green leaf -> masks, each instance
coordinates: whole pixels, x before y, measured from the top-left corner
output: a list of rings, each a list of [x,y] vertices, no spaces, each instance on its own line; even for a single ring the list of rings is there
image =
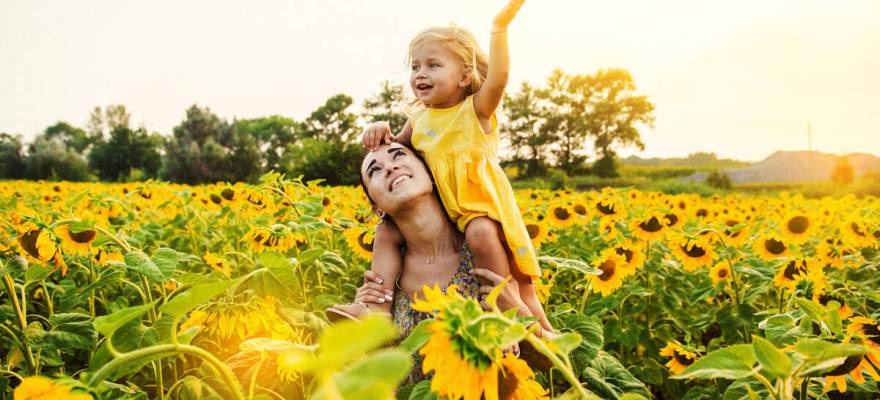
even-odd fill
[[[582,340],[581,335],[575,332],[567,332],[558,335],[551,340],[559,349],[562,355],[567,356],[581,344]]]
[[[792,372],[793,364],[786,354],[778,349],[771,343],[765,339],[759,336],[753,335],[752,347],[755,355],[763,370],[772,377],[777,378],[787,378]]]
[[[627,393],[640,394],[647,397],[649,394],[647,389],[644,384],[637,379],[614,357],[604,351],[600,351],[597,356],[585,370],[583,376],[590,389],[604,399],[617,399],[622,394]]]
[[[407,337],[400,343],[399,348],[412,354],[419,350],[431,337],[431,333],[428,329],[428,326],[434,319],[427,319],[420,322]]]
[[[731,379],[738,379],[750,376],[754,365],[757,360],[752,346],[747,344],[740,344],[731,346],[711,352],[700,358],[680,374],[671,377],[671,379],[714,379],[718,378]]]
[[[798,304],[803,312],[816,322],[822,322],[825,314],[825,311],[822,305],[818,303],[811,300],[799,297],[796,297],[795,300]]]
[[[125,264],[129,269],[138,273],[144,276],[149,280],[155,282],[161,282],[165,280],[165,278],[162,272],[154,262],[154,261],[141,251],[137,250],[132,250],[124,255]]]
[[[49,277],[55,269],[54,267],[44,264],[34,264],[29,267],[25,273],[25,283],[28,284],[42,281]]]
[[[542,256],[537,258],[539,261],[550,265],[553,270],[566,269],[574,270],[587,275],[601,275],[602,271],[589,265],[589,264],[581,260],[546,256]]]
[[[52,348],[64,352],[70,352],[73,350],[92,350],[97,342],[98,337],[92,324],[92,320],[89,315],[74,313],[58,313],[52,315],[49,320],[52,327],[50,331],[45,331],[33,341],[34,346],[45,350]]]
[[[171,278],[177,267],[178,263],[178,253],[174,249],[162,247],[158,249],[152,254],[151,259],[154,264],[162,274],[163,278],[162,281],[166,281]]]
[[[108,315],[97,317],[93,322],[96,331],[105,336],[110,336],[121,327],[130,321],[140,317],[148,311],[153,305],[156,302],[125,308]]]
[[[198,306],[206,302],[219,294],[224,292],[238,280],[228,280],[219,282],[199,285],[190,288],[184,292],[177,295],[168,301],[158,309],[162,312],[177,317],[183,316],[188,312]]]
[[[773,315],[766,320],[764,331],[767,339],[776,346],[784,346],[793,343],[796,338],[787,333],[795,327],[795,319],[789,315],[785,314],[780,314],[778,315]]]
[[[810,338],[799,341],[795,346],[795,351],[805,357],[804,366],[797,376],[809,377],[824,376],[824,372],[827,372],[845,362],[848,357],[854,357],[866,354],[867,350],[864,346],[852,344],[841,344],[828,342],[820,339]]]
[[[313,248],[302,252],[298,255],[297,260],[298,264],[308,264],[313,262],[323,255],[326,249],[320,248]]]
[[[196,377],[191,375],[184,376],[179,395],[181,400],[221,400],[222,398],[212,387]]]
[[[336,375],[333,382],[342,398],[346,399],[385,400],[392,396],[397,385],[408,373],[412,365],[411,355],[398,349],[390,349],[380,351],[358,361],[349,368]],[[311,398],[316,400],[332,399],[327,388],[321,387]]]
[[[344,321],[330,326],[322,334],[319,340],[319,348],[317,354],[317,358],[312,361],[306,361],[302,367],[305,372],[311,372],[317,375],[338,370],[367,352],[376,349],[394,338],[397,334],[396,329],[388,318],[377,315],[370,315],[359,321]]]

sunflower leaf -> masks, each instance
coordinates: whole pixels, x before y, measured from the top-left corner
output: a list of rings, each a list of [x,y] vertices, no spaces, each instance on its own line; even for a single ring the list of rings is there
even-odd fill
[[[786,378],[792,373],[793,363],[786,354],[778,349],[771,343],[765,339],[759,336],[753,335],[752,347],[756,357],[763,370],[771,376],[777,378]]]
[[[752,346],[748,344],[739,344],[720,349],[709,353],[699,359],[679,374],[671,377],[671,379],[714,379],[718,378],[731,379],[740,379],[751,375],[753,367],[757,360]]]
[[[161,312],[177,317],[182,316],[191,310],[207,301],[225,291],[234,284],[238,282],[238,279],[234,280],[230,280],[193,286],[186,291],[174,297],[159,308]]]
[[[432,334],[428,329],[429,324],[435,320],[432,319],[427,319],[420,322],[407,337],[400,343],[399,348],[412,354],[419,350],[430,338]]]
[[[98,317],[92,322],[97,332],[105,336],[109,336],[127,323],[143,315],[153,306],[155,302],[136,306],[130,307],[119,310],[111,314]]]

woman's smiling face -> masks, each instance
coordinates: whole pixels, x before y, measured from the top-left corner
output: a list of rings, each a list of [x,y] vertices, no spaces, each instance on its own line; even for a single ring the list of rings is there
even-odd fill
[[[364,185],[369,195],[378,209],[393,215],[398,208],[404,205],[410,200],[423,195],[432,193],[433,185],[429,174],[423,162],[409,149],[399,144],[393,143],[381,145],[378,150],[368,153],[362,164],[361,172]]]

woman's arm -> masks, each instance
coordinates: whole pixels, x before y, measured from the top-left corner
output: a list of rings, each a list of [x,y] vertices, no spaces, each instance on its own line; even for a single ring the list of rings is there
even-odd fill
[[[507,33],[507,28],[523,4],[524,0],[511,0],[497,15],[494,20],[491,35],[490,50],[487,75],[486,80],[474,96],[474,107],[478,116],[486,120],[490,119],[500,103],[508,80],[509,70],[509,57]]]

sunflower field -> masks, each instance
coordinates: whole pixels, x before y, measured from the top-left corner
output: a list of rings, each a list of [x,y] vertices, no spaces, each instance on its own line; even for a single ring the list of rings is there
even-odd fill
[[[880,201],[872,197],[805,198],[782,193],[772,196],[731,194],[708,197],[615,189],[592,192],[521,190],[516,195],[543,267],[538,292],[558,336],[537,336],[532,320],[497,308],[493,293],[486,298],[490,311],[452,291],[426,287],[413,308],[434,314],[406,338],[398,338],[392,322],[379,316],[329,325],[322,311],[332,304],[350,302],[369,265],[375,219],[360,187],[330,187],[268,173],[256,184],[179,185],[156,182],[117,184],[14,181],[0,183],[0,399],[579,399],[880,399],[880,289]],[[414,354],[424,359],[423,368],[432,378],[413,385],[404,385]],[[540,360],[528,363],[509,348],[516,343],[532,347]]]

